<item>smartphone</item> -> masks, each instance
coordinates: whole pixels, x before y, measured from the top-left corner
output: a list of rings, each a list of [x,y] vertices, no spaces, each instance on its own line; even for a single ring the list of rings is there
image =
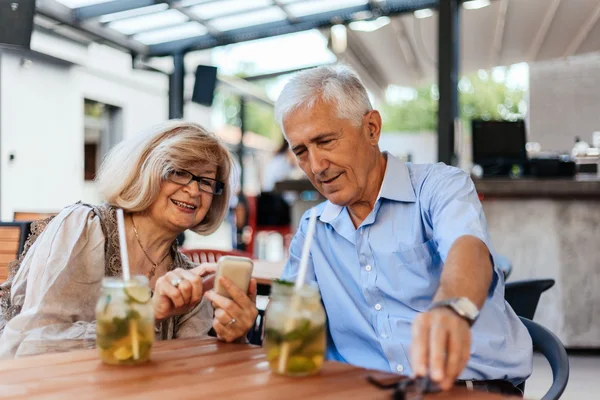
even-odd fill
[[[250,258],[234,256],[223,256],[218,260],[214,291],[218,294],[231,299],[231,296],[224,287],[219,284],[219,278],[222,276],[226,277],[230,280],[245,293],[247,293],[251,278],[253,269],[253,262]]]

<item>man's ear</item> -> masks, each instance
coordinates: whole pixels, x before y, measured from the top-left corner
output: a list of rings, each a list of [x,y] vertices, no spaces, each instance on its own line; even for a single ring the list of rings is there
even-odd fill
[[[373,110],[364,115],[364,125],[368,130],[369,140],[371,144],[375,146],[378,145],[381,133],[382,119],[380,114],[377,110]]]

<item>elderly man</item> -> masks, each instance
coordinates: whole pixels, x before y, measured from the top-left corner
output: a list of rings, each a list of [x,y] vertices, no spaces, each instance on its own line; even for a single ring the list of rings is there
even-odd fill
[[[403,162],[378,148],[382,122],[379,112],[372,108],[366,90],[354,72],[345,66],[316,68],[298,73],[284,88],[275,106],[276,117],[300,166],[312,183],[328,200],[316,208],[318,217],[310,254],[308,277],[318,283],[329,322],[328,358],[368,368],[391,371],[414,376],[428,375],[444,389],[449,389],[455,382],[470,388],[513,394],[523,394],[515,387],[530,375],[532,367],[532,342],[527,330],[505,301],[503,275],[494,267],[492,246],[481,205],[471,179],[460,170],[443,164],[419,165]],[[308,224],[308,213],[303,216],[290,248],[290,258],[281,278],[295,280]]]

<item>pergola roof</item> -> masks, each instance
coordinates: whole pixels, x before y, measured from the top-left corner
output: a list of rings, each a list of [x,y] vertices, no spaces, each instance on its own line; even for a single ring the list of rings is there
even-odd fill
[[[524,62],[530,63],[563,58],[600,51],[600,0],[492,0],[488,6],[475,9],[463,8],[460,15],[460,43],[459,65],[461,73]],[[359,69],[362,60],[370,60],[369,76],[383,88],[389,84],[414,87],[420,81],[431,82],[437,79],[438,37],[437,11],[433,10],[426,13],[416,13],[421,19],[411,12],[393,17],[389,24],[373,32],[364,32],[347,29],[349,55],[338,56]]]
[[[412,86],[437,79],[437,0],[37,0],[36,28],[57,33],[85,43],[93,41],[111,45],[141,56],[161,56],[202,49],[355,21],[376,19],[382,16],[390,16],[389,23],[371,32],[347,28],[347,49],[336,56],[354,67],[374,92],[382,93],[389,84]],[[462,73],[495,66],[562,58],[585,53],[600,51],[600,0],[477,0],[464,4],[460,17],[460,69]]]
[[[311,29],[334,24],[373,18],[383,15],[391,15],[436,6],[438,0],[163,0],[38,0],[36,24],[47,30],[62,29],[65,33],[70,27],[78,30],[72,36],[80,35],[79,39],[106,42],[140,55],[161,56],[208,48],[255,39]],[[60,24],[53,27],[53,22]]]

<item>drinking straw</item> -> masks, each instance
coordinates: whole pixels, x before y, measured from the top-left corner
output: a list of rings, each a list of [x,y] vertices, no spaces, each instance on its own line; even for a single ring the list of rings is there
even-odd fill
[[[119,208],[116,210],[117,216],[117,221],[119,237],[121,261],[123,276],[126,285],[131,280],[126,239],[124,217],[123,209]],[[139,341],[137,329],[137,322],[131,318],[129,325],[129,332],[132,342],[132,351],[134,360],[139,359]]]
[[[130,271],[128,259],[128,253],[126,239],[125,230],[124,215],[123,210],[120,208],[116,210],[117,216],[117,222],[118,228],[120,249],[121,261],[123,276],[124,281],[130,281]]]

